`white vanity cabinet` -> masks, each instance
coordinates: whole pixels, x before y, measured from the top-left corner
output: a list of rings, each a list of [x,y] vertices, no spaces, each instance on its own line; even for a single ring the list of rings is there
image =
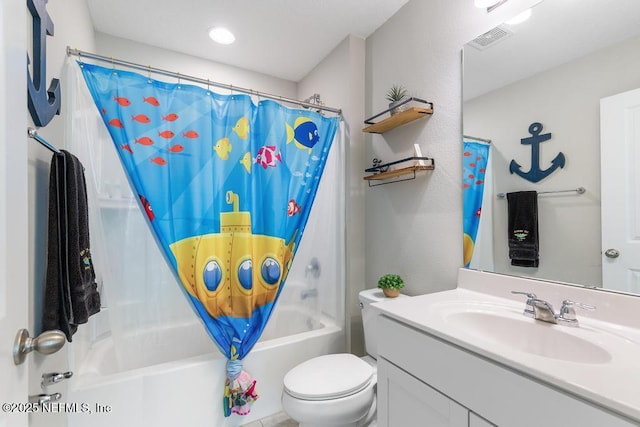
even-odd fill
[[[386,360],[381,358],[378,364],[378,426],[401,426],[405,427],[418,426],[441,427],[488,427],[493,426],[466,408]]]
[[[379,321],[380,336],[378,366],[378,427],[442,426],[453,427],[488,427],[493,425],[503,427],[575,426],[588,427],[630,427],[639,425],[602,407],[584,400],[510,367],[496,362],[403,322],[402,318],[382,316]],[[589,365],[584,366],[584,375],[589,375]]]

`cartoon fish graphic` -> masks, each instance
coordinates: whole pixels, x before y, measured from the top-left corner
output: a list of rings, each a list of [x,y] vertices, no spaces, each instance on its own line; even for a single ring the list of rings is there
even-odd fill
[[[227,160],[229,157],[229,152],[231,152],[232,148],[232,146],[228,138],[225,137],[217,141],[213,148],[216,152],[217,155],[223,160]]]
[[[156,107],[160,106],[160,104],[158,100],[155,97],[151,96],[149,97],[143,98],[143,102],[145,102],[151,105]]]
[[[106,109],[104,108],[102,108],[101,111],[102,115],[106,115],[107,113]]]
[[[119,105],[124,107],[132,105],[131,104],[131,103],[127,98],[123,97],[118,97],[114,96],[114,101],[116,101]]]
[[[175,121],[179,118],[178,114],[174,113],[170,113],[165,116],[162,116],[162,121],[174,122]]]
[[[306,150],[311,153],[313,147],[319,140],[318,130],[316,124],[308,118],[304,117],[299,117],[295,120],[293,128],[286,123],[287,140],[287,144],[293,141],[298,148]]]
[[[126,151],[130,153],[130,154],[134,154],[133,150],[132,149],[129,144],[125,144],[121,145],[121,148]]]
[[[475,214],[475,216],[479,218],[480,216],[481,218],[481,207],[479,208],[478,209]]]
[[[179,144],[175,144],[167,149],[170,153],[179,153],[183,151],[184,149],[184,147],[183,146]]]
[[[245,153],[240,161],[240,162],[245,168],[246,170],[250,175],[251,171],[252,160],[251,158],[251,154],[249,151]]]
[[[173,131],[169,130],[164,130],[166,131],[158,132],[158,135],[163,138],[168,139],[172,138],[176,135],[175,134]]]
[[[241,117],[236,123],[234,127],[232,129],[242,140],[247,139],[249,132],[250,129],[249,124],[249,119],[246,117]]]
[[[147,116],[143,114],[139,114],[134,116],[132,114],[131,119],[140,123],[146,124],[151,122],[150,118]]]
[[[260,148],[254,162],[262,166],[265,170],[269,167],[276,167],[277,165],[276,160],[282,162],[281,152],[279,150],[276,154],[276,146],[267,146],[265,145]]]
[[[188,131],[183,133],[183,137],[187,138],[194,139],[199,137],[199,134],[194,130],[190,130]]]
[[[150,161],[161,166],[166,165],[167,163],[167,161],[161,157],[154,157],[156,158],[151,158]]]
[[[288,203],[287,214],[289,216],[293,216],[296,214],[301,212],[302,207],[296,203],[295,199],[291,199]]]
[[[125,127],[124,126],[122,122],[119,118],[113,118],[107,123],[110,125],[114,127],[121,128],[121,129]]]
[[[147,146],[153,145],[154,143],[154,142],[151,138],[144,136],[146,137],[136,138],[134,139],[135,143]]]
[[[140,195],[139,196],[139,197],[146,213],[150,221],[154,221],[155,215],[149,202],[144,196]]]

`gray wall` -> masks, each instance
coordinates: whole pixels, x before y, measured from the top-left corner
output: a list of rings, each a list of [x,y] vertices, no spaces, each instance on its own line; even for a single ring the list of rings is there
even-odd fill
[[[365,198],[366,210],[365,248],[366,258],[366,287],[375,287],[379,276],[391,272],[399,273],[406,281],[406,294],[413,295],[455,288],[458,267],[462,266],[461,91],[461,49],[464,44],[537,2],[533,0],[511,1],[490,13],[474,7],[473,1],[412,0],[367,39],[366,94],[365,116],[369,117],[387,108],[385,93],[395,83],[405,85],[413,95],[434,102],[434,115],[381,135],[366,136],[365,141],[367,149],[365,162],[369,165],[374,156],[388,162],[411,154],[414,142],[420,144],[423,155],[435,158],[437,169],[419,176],[416,180],[367,189]]]
[[[364,208],[365,185],[361,177],[361,172],[364,168],[364,138],[360,130],[364,117],[364,93],[365,41],[355,36],[349,36],[340,44],[298,84],[298,99],[304,99],[315,93],[320,93],[323,101],[326,105],[342,108],[344,120],[349,132],[347,143],[347,161],[349,174],[347,178],[347,213],[346,238],[347,256],[346,275],[347,279],[346,304],[346,312],[348,341],[351,345],[351,350],[357,354],[364,354],[362,323],[358,301],[358,293],[365,288],[364,276],[365,268],[364,233],[365,233]]]

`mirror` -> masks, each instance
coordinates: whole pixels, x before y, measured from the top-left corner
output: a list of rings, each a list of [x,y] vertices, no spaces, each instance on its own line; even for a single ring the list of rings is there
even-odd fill
[[[503,24],[464,45],[463,124],[465,139],[490,140],[490,162],[483,177],[484,195],[481,210],[472,212],[481,218],[470,267],[499,273],[636,293],[640,293],[640,288],[626,287],[614,280],[603,280],[603,271],[621,259],[608,258],[603,254],[610,247],[603,247],[601,208],[607,189],[601,190],[600,177],[609,170],[621,167],[620,163],[601,164],[601,148],[600,99],[640,88],[640,3],[636,0],[619,0],[604,2],[597,0],[547,0],[535,5],[528,21],[515,25]],[[523,267],[510,265],[507,233],[508,207],[506,198],[498,198],[499,193],[533,190],[538,191],[539,267]],[[549,173],[535,183],[509,170],[513,160],[523,172]],[[531,130],[550,135],[550,139],[538,144],[522,144],[521,140],[532,136]],[[562,167],[557,165],[560,152],[565,158]],[[582,195],[576,191],[580,186],[586,190]],[[539,122],[541,129],[532,127]],[[466,156],[476,156],[465,151]]]

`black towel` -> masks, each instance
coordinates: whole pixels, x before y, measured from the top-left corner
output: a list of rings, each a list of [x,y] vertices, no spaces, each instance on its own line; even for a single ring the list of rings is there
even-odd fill
[[[508,233],[509,255],[511,261],[511,265],[526,267],[538,267],[539,263],[538,215],[537,198],[537,191],[522,191],[507,194],[508,204]]]
[[[89,316],[100,311],[100,296],[98,292],[90,250],[89,239],[88,211],[86,187],[82,164],[75,156],[65,150],[61,150],[62,154],[54,154],[50,171],[49,198],[48,245],[46,279],[44,293],[43,316],[43,330],[57,329],[63,331],[70,343],[79,324],[87,323]]]

